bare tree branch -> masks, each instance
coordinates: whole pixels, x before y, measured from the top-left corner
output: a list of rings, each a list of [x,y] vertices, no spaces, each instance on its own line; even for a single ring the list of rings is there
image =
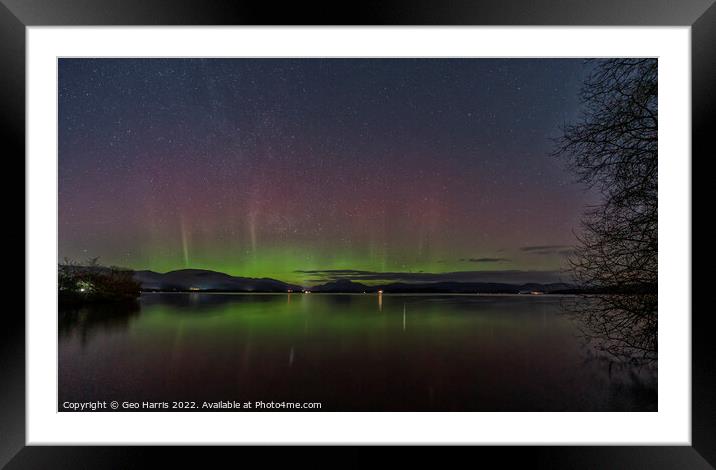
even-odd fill
[[[585,110],[577,123],[565,126],[563,134],[556,142],[555,155],[565,159],[580,181],[600,191],[604,203],[587,210],[578,237],[579,244],[570,262],[575,277],[582,286],[597,292],[608,292],[608,295],[586,296],[571,306],[583,321],[585,337],[598,343],[602,350],[614,356],[636,355],[647,360],[656,360],[658,258],[657,201],[658,160],[657,59],[623,58],[595,61],[593,71],[586,81],[580,94]]]

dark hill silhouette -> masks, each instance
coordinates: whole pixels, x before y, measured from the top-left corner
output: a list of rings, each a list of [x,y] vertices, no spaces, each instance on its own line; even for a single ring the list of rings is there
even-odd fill
[[[190,291],[194,290],[209,291],[254,292],[286,292],[290,290],[300,291],[302,287],[269,278],[253,278],[232,276],[227,274],[208,270],[196,269],[183,269],[164,273],[158,273],[153,271],[145,270],[135,272],[134,278],[140,282],[143,290],[158,291]]]
[[[374,292],[377,290],[374,286],[370,286],[344,279],[330,282],[310,288],[312,292],[322,292],[345,293],[353,293]]]
[[[255,278],[235,276],[210,270],[198,269],[182,269],[163,273],[147,270],[133,271],[133,279],[141,285],[141,290],[170,292],[175,291],[242,292],[299,292],[306,288],[312,292],[321,293],[375,293],[380,290],[386,293],[480,293],[511,294],[535,292],[546,293],[579,293],[583,291],[573,285],[565,283],[531,283],[517,284],[486,282],[433,282],[413,283],[399,282],[375,285],[369,285],[345,279],[331,281],[311,287],[306,287],[270,278]],[[109,268],[98,266],[64,266],[67,271],[82,270],[108,271]]]
[[[567,290],[574,287],[564,283],[540,284],[535,283],[523,284],[491,283],[479,282],[442,282],[420,283],[394,283],[370,286],[344,279],[330,282],[310,288],[312,292],[327,293],[373,293],[379,291],[386,293],[492,293],[515,294],[523,292],[535,292],[550,293]]]

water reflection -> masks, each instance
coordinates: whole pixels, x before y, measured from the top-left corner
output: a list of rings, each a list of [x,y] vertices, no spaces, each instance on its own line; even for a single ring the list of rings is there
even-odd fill
[[[657,296],[653,294],[642,294],[620,295],[577,296],[564,299],[562,307],[564,311],[578,322],[581,337],[591,350],[611,361],[628,362],[648,367],[655,367],[658,359],[658,339]]]
[[[111,334],[112,332],[126,330],[133,318],[137,317],[140,312],[140,302],[121,302],[119,303],[93,304],[80,307],[64,307],[59,309],[58,320],[58,329],[59,337],[67,339],[74,337],[78,337],[84,346],[94,336],[104,333]]]
[[[144,294],[139,305],[112,310],[107,308],[60,313],[59,400],[206,400],[321,401],[325,410],[458,411],[629,411],[656,410],[656,370],[636,367],[628,362],[614,363],[579,339],[579,320],[560,314],[563,303],[554,296],[382,295],[267,294],[253,295],[209,294]]]
[[[274,303],[279,299],[289,304],[292,294],[237,294],[215,293],[148,293],[141,296],[141,306],[151,308],[157,306],[170,307],[177,312],[206,313],[216,311],[218,307],[224,307],[229,305],[254,304],[270,304]]]

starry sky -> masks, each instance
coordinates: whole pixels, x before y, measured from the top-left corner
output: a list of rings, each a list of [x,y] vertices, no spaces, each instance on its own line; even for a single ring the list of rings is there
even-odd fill
[[[518,280],[551,281],[562,277],[582,212],[597,197],[578,184],[561,160],[549,155],[561,125],[579,117],[578,91],[591,66],[580,59],[59,59],[59,257],[81,261],[98,256],[101,263],[162,272],[187,268],[210,269],[240,276],[269,277],[306,285],[343,278],[372,282],[384,280]]]

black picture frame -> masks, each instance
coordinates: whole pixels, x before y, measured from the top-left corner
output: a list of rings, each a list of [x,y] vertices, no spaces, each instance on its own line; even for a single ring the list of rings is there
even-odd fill
[[[714,153],[709,125],[716,102],[716,7],[713,0],[532,0],[514,1],[506,0],[433,2],[417,0],[322,4],[297,2],[278,4],[272,2],[168,0],[0,0],[0,97],[6,183],[19,178],[14,170],[24,172],[25,130],[25,28],[29,26],[119,25],[452,25],[691,26],[692,104],[692,155],[705,159]],[[555,468],[716,468],[716,356],[712,347],[713,315],[708,309],[694,310],[692,317],[692,446],[631,446],[505,447],[482,447],[468,450],[480,456],[494,456],[507,465],[520,463]],[[201,449],[104,446],[78,447],[25,446],[25,321],[18,308],[5,309],[0,350],[0,464],[12,468],[127,468],[140,465],[149,458],[160,457],[166,466],[174,458],[186,463],[204,462],[209,451],[213,460],[225,457],[232,448]],[[266,449],[242,449],[241,458],[266,457]],[[5,229],[6,236],[16,235],[13,246],[24,243],[25,230]],[[372,458],[352,448],[353,464]],[[304,449],[293,449],[288,453],[292,461],[300,460]],[[18,190],[5,184],[8,200],[13,202]],[[409,453],[427,463],[432,463],[419,451]],[[7,203],[6,210],[24,211],[15,205]]]

